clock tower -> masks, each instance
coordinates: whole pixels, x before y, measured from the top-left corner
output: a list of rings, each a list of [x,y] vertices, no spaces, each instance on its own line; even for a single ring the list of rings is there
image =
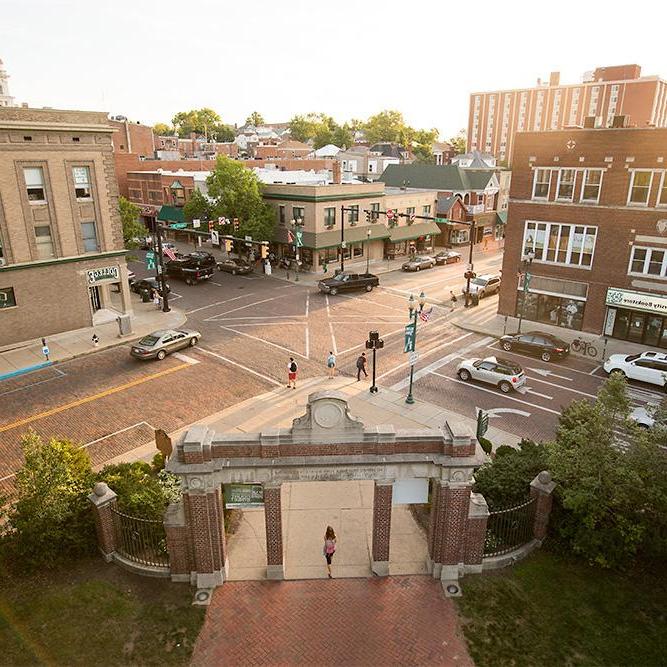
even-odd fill
[[[4,68],[2,60],[0,60],[0,107],[12,107],[16,106],[14,99],[10,94],[8,81],[9,77]]]

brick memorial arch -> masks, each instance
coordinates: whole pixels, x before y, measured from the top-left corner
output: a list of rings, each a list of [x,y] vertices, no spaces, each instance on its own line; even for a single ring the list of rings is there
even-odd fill
[[[445,584],[456,583],[461,573],[481,571],[488,510],[483,497],[472,492],[473,473],[486,459],[474,436],[449,421],[439,429],[395,430],[390,424],[367,427],[351,414],[344,394],[332,391],[319,391],[309,396],[305,414],[293,420],[292,428],[264,430],[260,433],[244,434],[217,433],[204,426],[194,426],[181,438],[166,468],[181,478],[183,493],[181,502],[170,507],[165,518],[171,580],[189,582],[201,589],[209,589],[222,584],[227,578],[228,562],[225,538],[221,485],[233,483],[263,484],[268,579],[284,578],[284,558],[280,485],[285,482],[310,481],[373,480],[375,484],[372,521],[372,571],[379,576],[388,575],[393,484],[401,480],[420,478],[429,480],[431,492],[431,511],[428,538],[428,571]]]

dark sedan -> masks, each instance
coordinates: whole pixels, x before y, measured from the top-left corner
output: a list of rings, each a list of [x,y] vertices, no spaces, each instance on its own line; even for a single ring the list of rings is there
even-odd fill
[[[221,271],[229,272],[233,275],[241,274],[241,275],[253,272],[253,266],[246,261],[240,258],[227,258],[217,263],[218,269]]]
[[[162,296],[162,287],[161,282],[154,277],[152,277],[132,281],[130,285],[131,290],[138,294],[145,290],[150,293],[153,290],[157,290]],[[168,283],[166,283],[166,293],[170,294],[170,288]]]
[[[434,256],[437,265],[447,264],[460,262],[462,258],[461,254],[455,251],[451,250],[447,250],[439,253]]]
[[[526,333],[502,336],[499,342],[504,351],[514,351],[538,357],[547,362],[554,358],[561,359],[569,355],[569,344],[562,340],[552,335],[541,332],[528,332]]]

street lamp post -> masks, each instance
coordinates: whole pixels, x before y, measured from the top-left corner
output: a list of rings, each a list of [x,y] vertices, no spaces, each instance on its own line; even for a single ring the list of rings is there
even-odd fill
[[[468,269],[466,273],[467,282],[466,283],[466,290],[464,304],[465,308],[469,307],[470,291],[470,283],[473,272],[473,253],[475,230],[475,223],[473,218],[470,228],[469,235],[469,254]]]
[[[426,301],[426,297],[423,291],[419,295],[418,308],[414,295],[411,294],[408,302],[410,322],[413,325],[411,347],[411,353],[416,353],[417,317],[423,310]],[[414,363],[410,363],[410,370],[409,391],[405,402],[412,405],[415,401],[412,393],[414,372]]]
[[[532,277],[528,270],[536,254],[530,250],[522,261],[523,285],[523,291],[517,331],[517,333],[521,333],[521,327],[524,314],[525,304],[529,291],[530,282]]]
[[[344,205],[341,205],[341,256],[340,269],[341,273],[344,272],[344,252],[345,248],[344,229],[345,218],[346,208]]]
[[[369,252],[369,244],[371,236],[371,230],[369,227],[366,232],[367,239],[365,251],[366,253],[366,273],[368,276],[369,272],[369,263],[370,259]]]
[[[163,312],[170,312],[170,308],[168,304],[168,296],[166,286],[166,281],[162,243],[161,226],[157,220],[156,222],[156,229],[158,257],[158,262],[156,265],[158,272],[158,279],[162,287],[163,308],[162,309]]]
[[[383,348],[384,344],[383,340],[379,338],[379,333],[376,331],[369,331],[369,338],[365,343],[366,349],[371,349],[373,353],[372,383],[370,389],[370,393],[378,393],[378,388],[376,385],[376,351]]]
[[[298,283],[299,279],[300,251],[299,252],[300,245],[300,241],[301,229],[303,225],[303,220],[300,218],[296,218],[291,221],[292,226],[294,234],[295,252],[296,264],[295,277],[295,281]]]

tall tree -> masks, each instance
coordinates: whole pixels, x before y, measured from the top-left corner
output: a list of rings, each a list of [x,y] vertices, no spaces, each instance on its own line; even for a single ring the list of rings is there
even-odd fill
[[[121,220],[124,245],[129,249],[138,247],[137,239],[147,236],[147,230],[145,226],[139,219],[140,207],[131,202],[121,195],[118,201],[118,209]]]
[[[153,126],[153,131],[155,135],[160,136],[174,136],[174,128],[168,124],[159,122]]]
[[[172,117],[172,123],[180,137],[188,137],[192,132],[202,136],[211,134],[217,127],[221,125],[221,119],[218,113],[209,108],[202,108],[179,112]]]
[[[207,197],[198,190],[194,190],[183,208],[183,213],[184,217],[187,221],[191,221],[194,219],[203,219],[210,220],[217,216],[214,215],[214,203]]]
[[[262,114],[258,111],[254,111],[246,118],[245,125],[251,125],[257,127],[265,124],[265,120]]]
[[[239,162],[231,159],[226,156],[219,155],[216,161],[216,165],[207,180],[209,198],[213,199],[212,215],[239,219],[241,235],[248,235],[257,241],[268,241],[273,240],[276,221],[274,212],[262,199],[261,184],[254,172],[246,168]]]
[[[467,144],[467,134],[465,129],[461,129],[455,136],[449,139],[449,143],[453,146],[457,154],[461,154],[466,152]]]
[[[395,110],[386,110],[369,117],[364,126],[365,135],[367,140],[371,145],[380,142],[397,142],[404,144],[411,138],[410,133],[411,128],[406,125],[402,113]]]

